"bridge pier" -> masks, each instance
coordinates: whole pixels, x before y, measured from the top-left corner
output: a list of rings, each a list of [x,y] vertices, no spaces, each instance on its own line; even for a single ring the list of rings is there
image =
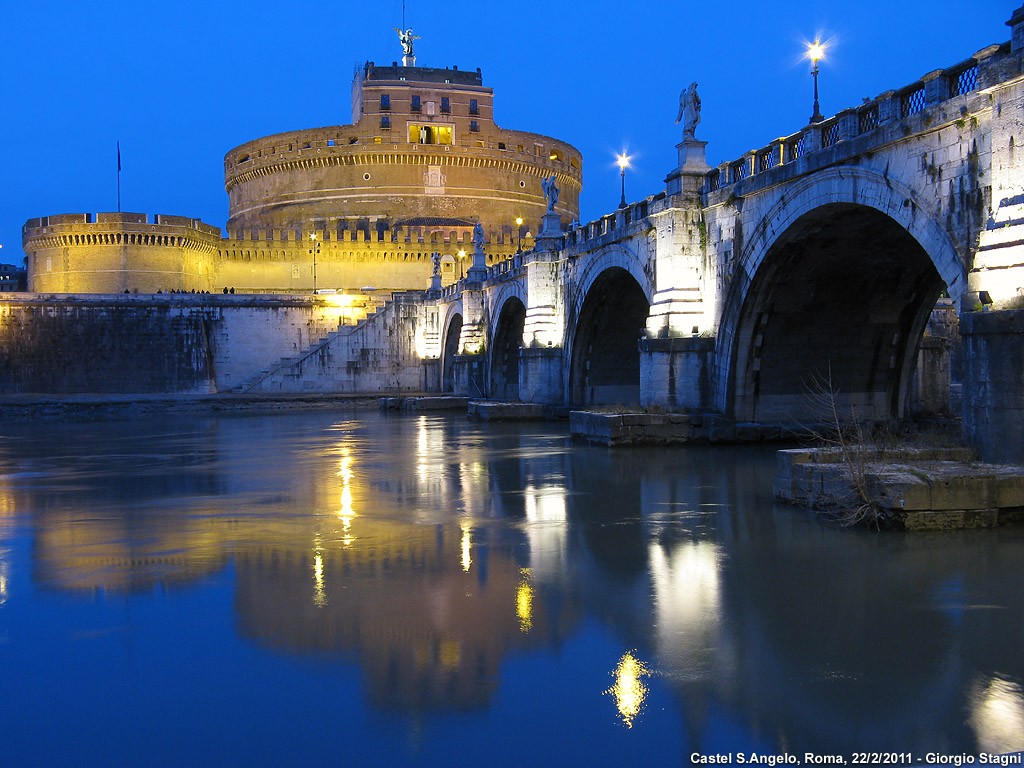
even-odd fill
[[[965,440],[977,450],[982,460],[987,462],[1024,464],[1024,365],[1019,354],[1024,344],[1024,310],[963,313],[960,322],[964,353],[963,400],[963,433]]]
[[[458,395],[478,398],[487,396],[487,362],[485,354],[463,354],[454,356],[452,363],[452,368],[454,380],[454,394]]]
[[[562,351],[561,347],[525,347],[520,350],[520,378],[519,385],[520,399],[524,402],[544,404],[562,404],[565,398]]]
[[[714,339],[706,337],[688,337],[659,339],[643,338],[640,343],[641,406],[657,405],[666,408],[696,411],[705,411],[712,407],[712,364],[714,353]]]

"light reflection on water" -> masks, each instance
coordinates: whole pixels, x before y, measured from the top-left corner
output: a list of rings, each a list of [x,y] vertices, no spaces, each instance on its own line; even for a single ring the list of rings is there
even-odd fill
[[[764,448],[606,449],[571,443],[563,425],[477,425],[452,417],[367,414],[179,419],[7,429],[0,452],[0,683],[21,706],[0,723],[0,765],[38,758],[126,762],[121,750],[161,748],[170,765],[179,739],[207,757],[248,755],[253,765],[329,758],[340,746],[371,764],[606,764],[643,755],[648,764],[680,764],[692,751],[1004,751],[1024,748],[1024,595],[1014,587],[1024,575],[1024,535],[1018,530],[909,536],[838,530],[771,502],[774,452]],[[326,729],[300,743],[286,735],[323,717]],[[66,740],[47,739],[35,724],[59,720]],[[216,733],[195,722],[195,710],[221,724]],[[126,732],[146,734],[135,747]]]

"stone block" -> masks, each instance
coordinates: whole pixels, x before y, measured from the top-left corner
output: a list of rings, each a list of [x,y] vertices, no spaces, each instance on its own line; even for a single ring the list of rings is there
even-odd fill
[[[1024,468],[1017,474],[999,474],[993,479],[994,491],[994,506],[1001,509],[1017,507],[1024,507]]]
[[[936,530],[951,530],[969,528],[991,528],[997,526],[999,517],[998,511],[993,509],[973,509],[969,510],[922,511],[908,513],[902,517],[902,522],[905,529],[913,531]]]
[[[994,499],[991,497],[994,490],[994,483],[991,477],[984,478],[974,477],[943,477],[933,481],[931,485],[931,510],[958,510],[981,509],[990,507]]]
[[[884,471],[879,473],[869,472],[865,478],[869,496],[873,502],[886,509],[911,511],[932,509],[931,503],[931,487],[927,481],[909,472],[891,471]]]

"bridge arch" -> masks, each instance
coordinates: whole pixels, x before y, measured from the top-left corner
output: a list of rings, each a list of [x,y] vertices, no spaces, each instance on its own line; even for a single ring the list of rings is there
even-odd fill
[[[601,251],[586,263],[575,279],[570,321],[567,325],[567,346],[569,402],[579,405],[621,403],[640,403],[640,365],[639,340],[645,328],[651,301],[652,289],[650,281],[638,257],[626,248],[616,245]]]
[[[491,398],[503,400],[519,400],[519,354],[522,347],[526,313],[525,293],[521,281],[509,281],[503,285],[494,297],[490,320],[488,351],[489,372],[488,393]]]
[[[442,326],[444,330],[442,337],[441,362],[441,386],[442,392],[454,392],[455,388],[454,368],[453,364],[455,355],[459,354],[459,344],[463,322],[463,309],[461,300],[446,305],[444,320]]]
[[[823,388],[831,388],[843,413],[869,419],[901,416],[916,352],[930,310],[943,289],[956,301],[966,289],[966,272],[954,246],[931,214],[916,201],[912,191],[868,169],[841,167],[815,174],[794,184],[766,210],[759,211],[756,198],[744,202],[743,221],[758,221],[739,257],[723,308],[719,334],[720,366],[719,406],[739,421],[784,422],[824,418],[813,394]]]

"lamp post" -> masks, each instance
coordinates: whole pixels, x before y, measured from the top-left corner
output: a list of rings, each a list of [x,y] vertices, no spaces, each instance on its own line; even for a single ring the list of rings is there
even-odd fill
[[[620,209],[627,207],[624,182],[625,174],[625,170],[629,165],[629,157],[624,153],[617,156],[617,164],[620,168],[621,182],[621,198],[619,206]]]
[[[463,277],[463,261],[466,256],[466,250],[459,250],[457,254],[459,262],[459,275],[460,281]]]
[[[523,218],[518,216],[515,220],[517,227],[518,244],[517,249],[517,255],[522,254],[522,232]]]
[[[813,64],[812,73],[814,84],[814,93],[813,112],[810,118],[810,123],[816,123],[820,122],[824,119],[820,112],[818,93],[818,61],[824,56],[824,46],[817,40],[808,48],[807,55]]]
[[[309,251],[312,256],[313,292],[315,295],[317,288],[316,258],[320,251],[320,244],[315,233],[310,234],[311,247]]]

